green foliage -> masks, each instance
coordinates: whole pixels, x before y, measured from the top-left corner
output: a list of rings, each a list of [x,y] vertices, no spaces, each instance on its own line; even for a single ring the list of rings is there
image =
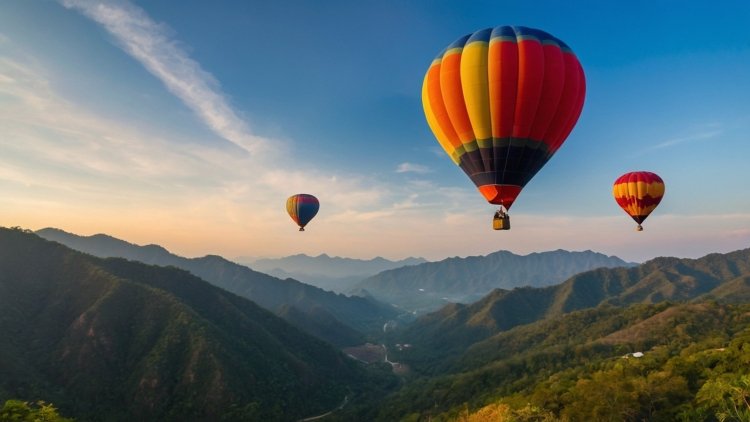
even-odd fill
[[[538,410],[535,420],[555,420],[640,421],[709,420],[725,417],[741,418],[746,388],[737,374],[746,374],[750,361],[750,305],[738,306],[707,302],[692,304],[633,305],[627,308],[608,306],[576,312],[511,329],[476,344],[464,353],[440,376],[416,378],[382,404],[377,420],[397,420],[399,415],[416,414],[419,420],[448,421],[470,416],[480,409],[492,413],[507,405],[503,420],[522,420],[533,408]],[[644,357],[636,358],[629,354],[642,351]],[[716,379],[727,381],[716,385]]]
[[[0,422],[73,422],[74,420],[60,415],[54,405],[42,401],[38,401],[34,403],[26,402],[18,400],[7,400],[0,410]]]
[[[718,420],[722,422],[727,421],[750,421],[750,375],[744,374],[724,374],[717,378],[706,381],[698,392],[696,398],[698,403],[708,410],[714,412]]]

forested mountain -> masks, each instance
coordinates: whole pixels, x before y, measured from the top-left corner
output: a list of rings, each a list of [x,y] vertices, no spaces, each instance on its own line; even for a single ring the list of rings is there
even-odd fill
[[[726,254],[711,254],[699,259],[658,258],[632,268],[602,268],[578,274],[558,285],[541,288],[524,287],[511,290],[496,290],[472,305],[453,304],[420,318],[398,335],[400,342],[407,342],[424,351],[415,365],[427,372],[435,371],[435,364],[443,367],[472,344],[514,327],[577,310],[596,307],[601,304],[624,305],[639,303],[656,303],[667,300],[678,301],[713,299],[729,302],[740,302],[750,297],[750,248]]]
[[[350,391],[363,391],[364,379],[375,380],[375,393],[358,397],[328,417],[333,420],[417,421],[540,420],[606,420],[629,421],[714,420],[750,414],[743,400],[750,400],[750,378],[746,372],[750,332],[750,249],[695,259],[658,258],[634,267],[599,268],[577,274],[558,285],[494,290],[475,304],[451,304],[406,326],[383,334],[389,361],[400,362],[404,381],[400,389],[378,365],[375,377],[330,348],[242,298],[216,288],[180,269],[151,266],[131,261],[94,258],[16,230],[2,230],[0,242],[0,328],[14,340],[0,344],[0,398],[30,397],[54,402],[65,415],[97,419],[103,414],[123,412],[116,403],[134,403],[128,414],[138,419],[214,419],[229,408],[229,419],[297,419],[335,408]],[[277,302],[275,312],[321,338],[328,331],[337,332],[343,343],[361,343],[363,338],[328,307],[310,303],[307,308]],[[159,252],[161,248],[124,245],[144,254],[137,259],[172,259],[171,265],[193,261],[192,273],[222,274],[225,286],[237,290],[247,269],[214,256],[190,260]]]
[[[524,286],[541,287],[557,284],[578,273],[602,267],[625,267],[634,265],[613,256],[608,256],[591,251],[575,252],[558,250],[520,256],[507,251],[500,251],[484,256],[475,256],[464,258],[453,258],[385,271],[362,281],[357,285],[357,289],[366,291],[378,299],[395,304],[410,310],[432,310],[448,302],[470,303],[475,301],[497,288],[507,289]]]
[[[400,420],[463,421],[603,421],[748,420],[750,411],[750,376],[747,371],[750,346],[750,304],[724,304],[709,301],[689,304],[637,304],[624,308],[608,305],[570,313],[508,330],[475,344],[437,376],[416,378],[376,408],[351,410],[352,414],[343,416],[382,421]],[[410,348],[392,352],[391,359],[406,362],[422,351]]]
[[[52,401],[65,414],[80,420],[294,420],[326,411],[338,405],[353,385],[364,381],[364,371],[330,345],[307,334],[250,301],[216,287],[183,270],[153,266],[116,258],[102,259],[81,253],[21,230],[0,228],[0,371],[0,402],[10,398]]]
[[[189,259],[172,254],[162,247],[154,245],[139,246],[102,234],[87,237],[74,235],[57,229],[49,228],[37,231],[39,236],[62,243],[74,249],[100,257],[119,257],[155,265],[172,266],[186,270],[215,285],[238,295],[245,297],[274,312],[289,316],[289,307],[297,308],[295,315],[310,314],[303,328],[318,335],[322,335],[324,339],[339,346],[352,345],[348,342],[357,336],[352,334],[352,329],[359,331],[377,330],[387,321],[396,316],[396,311],[391,307],[367,297],[351,297],[334,293],[290,279],[283,280],[264,274],[214,255]],[[321,311],[338,321],[321,320]],[[319,321],[325,322],[322,326],[314,326]],[[298,316],[291,321],[300,322]]]
[[[344,293],[348,291],[356,284],[362,280],[383,271],[396,268],[420,264],[427,261],[422,258],[408,258],[401,260],[393,261],[380,257],[368,260],[337,257],[331,257],[326,254],[322,254],[314,257],[303,254],[299,254],[281,258],[266,258],[256,259],[245,257],[237,258],[237,262],[247,265],[259,271],[281,278],[286,278],[290,277],[327,290]]]

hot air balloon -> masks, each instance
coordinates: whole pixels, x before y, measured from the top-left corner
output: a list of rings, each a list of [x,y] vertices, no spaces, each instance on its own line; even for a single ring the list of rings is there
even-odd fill
[[[425,76],[422,91],[422,101],[427,122],[438,141],[448,155],[466,173],[489,203],[500,206],[493,223],[495,229],[509,229],[509,220],[505,211],[510,208],[523,188],[560,147],[574,127],[582,110],[585,94],[585,77],[578,59],[566,44],[544,31],[520,26],[501,26],[482,30],[463,36],[451,44],[434,59]]]
[[[657,175],[653,173],[644,171],[626,173],[619,177],[615,182],[613,186],[613,195],[618,205],[629,215],[635,220],[638,225],[636,231],[643,231],[641,224],[659,204],[665,192],[665,186],[663,180]]]
[[[315,196],[308,194],[298,194],[288,197],[286,204],[287,212],[299,227],[299,231],[304,231],[304,227],[315,217],[319,209],[319,201]]]

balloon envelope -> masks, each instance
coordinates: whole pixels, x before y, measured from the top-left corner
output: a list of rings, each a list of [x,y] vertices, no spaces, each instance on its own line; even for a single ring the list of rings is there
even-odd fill
[[[585,94],[585,77],[579,61],[567,45],[544,31],[518,26],[501,26],[482,30],[461,37],[442,51],[432,63],[424,79],[422,94],[423,107],[427,121],[439,143],[454,162],[462,168],[489,202],[510,208],[522,189],[560,147],[574,127],[582,110]]]
[[[287,211],[290,216],[300,228],[301,231],[312,219],[317,213],[319,209],[319,201],[315,196],[308,194],[297,194],[290,196],[287,200],[286,205]]]
[[[659,204],[665,192],[665,186],[663,181],[659,176],[654,173],[643,171],[627,173],[619,177],[615,182],[613,186],[613,195],[618,205],[640,225]]]

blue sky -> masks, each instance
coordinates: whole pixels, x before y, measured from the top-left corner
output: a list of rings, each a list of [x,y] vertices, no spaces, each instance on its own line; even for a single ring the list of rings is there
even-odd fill
[[[136,243],[157,243],[186,256],[207,254],[270,256],[323,253],[364,258],[422,256],[432,259],[488,253],[502,248],[521,253],[558,249],[594,250],[638,261],[665,255],[693,257],[750,246],[750,28],[750,3],[743,1],[700,3],[681,2],[325,1],[179,1],[126,2],[6,0],[0,6],[0,225],[34,228],[53,226],[81,234],[108,233]],[[587,97],[579,122],[562,148],[526,187],[513,208],[513,230],[501,233],[489,230],[492,210],[460,169],[443,154],[425,122],[420,99],[423,74],[436,54],[459,36],[486,27],[508,24],[541,28],[568,43],[580,59],[587,77]],[[622,172],[645,169],[662,175],[667,194],[640,234],[611,197],[611,184]],[[285,197],[298,192],[314,193],[321,201],[321,212],[302,235],[284,212]]]

